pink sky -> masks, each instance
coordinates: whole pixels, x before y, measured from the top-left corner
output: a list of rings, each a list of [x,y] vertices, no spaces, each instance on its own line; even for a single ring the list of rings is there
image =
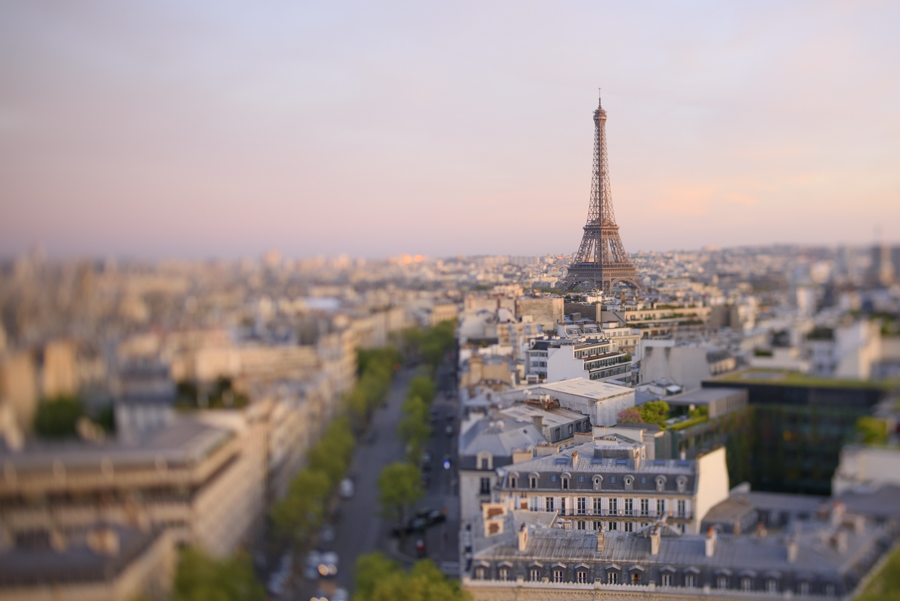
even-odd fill
[[[893,2],[474,2],[48,3],[25,0],[0,3],[0,256],[10,256],[40,241],[51,255],[254,256],[276,247],[286,256],[426,254],[430,255],[571,253],[576,250],[587,211],[596,87],[604,87],[613,199],[625,247],[632,251],[774,243],[869,244],[878,225],[885,239],[900,242],[900,4]]]

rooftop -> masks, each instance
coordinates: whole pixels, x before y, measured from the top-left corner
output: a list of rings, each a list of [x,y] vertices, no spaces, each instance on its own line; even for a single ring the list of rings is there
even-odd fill
[[[897,387],[900,383],[896,380],[877,381],[840,379],[810,376],[799,372],[773,369],[765,369],[753,368],[719,376],[710,380],[714,382],[726,382],[756,384],[779,385],[806,387],[834,388],[873,389],[892,389]]]

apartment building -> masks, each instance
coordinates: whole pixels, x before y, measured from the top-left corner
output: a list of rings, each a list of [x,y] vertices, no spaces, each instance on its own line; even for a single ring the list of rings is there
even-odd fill
[[[493,498],[500,502],[509,502],[517,509],[555,514],[574,531],[595,530],[634,532],[646,527],[656,520],[666,518],[670,527],[682,533],[698,533],[702,518],[710,508],[728,496],[728,480],[724,449],[720,448],[694,460],[649,460],[644,444],[617,434],[599,437],[592,442],[572,446],[560,453],[537,458],[499,469]]]
[[[98,443],[30,443],[18,451],[0,450],[0,520],[13,536],[23,533],[78,530],[103,522],[128,523],[135,511],[144,514],[151,525],[168,527],[177,542],[197,544],[216,556],[225,556],[254,535],[264,512],[266,460],[264,420],[250,412],[224,411],[197,412],[195,420],[186,418],[143,435],[139,440],[120,440]]]
[[[631,379],[631,367],[632,357],[619,349],[615,342],[599,337],[559,338],[544,340],[535,340],[529,350],[526,365],[527,373],[547,382],[554,382],[576,378],[583,378],[602,381],[614,379],[627,380]]]

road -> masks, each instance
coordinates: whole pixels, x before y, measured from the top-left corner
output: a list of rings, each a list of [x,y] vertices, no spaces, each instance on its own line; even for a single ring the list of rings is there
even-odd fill
[[[340,501],[341,520],[334,524],[335,539],[323,548],[337,552],[340,562],[338,574],[332,581],[315,583],[304,580],[298,573],[297,585],[282,598],[306,601],[312,597],[318,588],[331,589],[337,586],[352,592],[355,561],[361,555],[378,549],[408,565],[415,559],[415,536],[410,536],[403,548],[399,548],[399,541],[389,535],[392,525],[379,517],[377,480],[382,468],[387,464],[405,459],[404,445],[395,433],[407,387],[415,374],[413,370],[401,370],[394,378],[385,406],[374,413],[369,432],[375,432],[375,442],[367,442],[368,431],[357,447],[350,470],[355,482],[355,496]],[[441,393],[433,404],[441,416],[434,425],[435,434],[429,444],[432,457],[430,485],[420,506],[447,510],[447,521],[428,529],[425,535],[427,555],[453,576],[457,568],[459,515],[456,468],[457,403]],[[445,470],[441,464],[445,455],[451,456],[451,470]],[[454,434],[449,438],[445,433],[446,425],[452,425]]]

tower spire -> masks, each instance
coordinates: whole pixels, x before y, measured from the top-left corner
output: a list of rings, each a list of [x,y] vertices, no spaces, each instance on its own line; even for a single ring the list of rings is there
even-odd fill
[[[614,284],[620,282],[639,289],[637,273],[629,258],[619,235],[613,209],[609,171],[605,124],[608,117],[598,98],[598,106],[593,115],[595,126],[593,168],[589,211],[580,248],[573,259],[563,283],[564,287],[570,289],[586,283],[609,292]]]

